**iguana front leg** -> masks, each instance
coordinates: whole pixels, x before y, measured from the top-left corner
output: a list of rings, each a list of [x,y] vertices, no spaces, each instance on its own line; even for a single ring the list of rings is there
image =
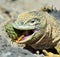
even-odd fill
[[[58,42],[55,48],[60,55],[60,42]]]
[[[60,42],[58,42],[56,46],[55,47],[55,48],[59,54],[55,54],[51,52],[47,52],[46,50],[43,50],[43,53],[46,55],[43,57],[60,57]]]
[[[43,53],[46,55],[43,57],[60,57],[60,55],[56,54],[51,53],[53,52],[48,52],[45,50],[43,50]]]

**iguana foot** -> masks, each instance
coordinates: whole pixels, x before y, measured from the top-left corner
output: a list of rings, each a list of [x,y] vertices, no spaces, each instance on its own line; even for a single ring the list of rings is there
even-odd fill
[[[56,54],[51,53],[53,52],[48,52],[45,50],[43,50],[43,53],[46,55],[43,57],[60,57],[60,55]]]

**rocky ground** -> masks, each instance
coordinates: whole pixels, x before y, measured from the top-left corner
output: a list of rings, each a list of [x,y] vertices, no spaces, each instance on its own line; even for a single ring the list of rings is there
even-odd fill
[[[43,5],[44,7],[45,4],[49,4],[47,3],[51,1],[46,2],[48,1],[46,1],[44,5],[44,3],[40,3],[43,1],[39,2],[39,0],[34,0],[36,1],[32,0],[31,1],[27,0],[26,1],[24,0],[0,0],[0,57],[39,57],[37,56],[41,57],[45,56],[42,54],[38,55],[34,54],[27,50],[23,49],[24,45],[23,43],[23,45],[19,45],[15,43],[12,43],[5,31],[4,27],[3,26],[8,22],[13,22],[11,21],[17,19],[18,15],[22,12],[29,11],[33,9],[35,9]],[[53,15],[57,18],[60,19],[59,16],[60,16],[60,12],[56,13],[56,15],[53,11]],[[53,5],[50,3],[48,3],[52,5],[51,6]],[[54,3],[53,2],[53,4],[54,4]],[[55,6],[54,5],[54,7],[55,7]],[[58,7],[57,8],[58,10]]]

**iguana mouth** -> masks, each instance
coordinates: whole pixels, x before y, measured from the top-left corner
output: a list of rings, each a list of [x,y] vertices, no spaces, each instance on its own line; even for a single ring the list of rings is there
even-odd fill
[[[16,42],[19,43],[24,43],[31,39],[35,32],[35,26],[33,25],[20,25],[16,22],[12,24],[14,29],[18,30],[19,34],[18,32],[18,38]]]
[[[30,41],[33,36],[35,32],[35,30],[18,30],[17,32],[18,36],[18,40],[17,38],[16,43],[24,43],[28,41],[29,39]],[[15,31],[16,31],[16,30],[15,29]]]

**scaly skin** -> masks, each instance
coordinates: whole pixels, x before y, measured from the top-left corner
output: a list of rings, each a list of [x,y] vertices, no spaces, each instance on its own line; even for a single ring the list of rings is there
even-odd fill
[[[20,41],[18,41],[18,43],[24,43],[27,44],[33,47],[34,49],[49,49],[49,48],[53,48],[54,47],[60,55],[60,22],[56,19],[53,16],[49,15],[47,12],[43,12],[43,11],[41,12],[40,11],[31,11],[31,12],[26,12],[18,16],[18,19],[13,24],[10,25],[12,26],[12,29],[15,29],[20,31],[27,31],[27,32],[23,32],[23,34],[20,35],[20,39],[22,39],[23,37],[21,37],[21,35],[24,35],[24,37],[26,38],[25,40],[20,40]],[[28,31],[30,31],[30,30],[34,30],[34,32],[32,33],[32,35],[30,35],[27,37],[25,36],[25,34],[28,34],[29,32]],[[6,29],[7,31],[12,32],[10,31],[11,29],[8,30]],[[14,30],[12,31],[17,34]],[[12,34],[13,35],[13,33]],[[17,38],[16,36],[15,36]],[[27,39],[27,38],[29,38]],[[10,34],[9,34],[10,35]],[[18,39],[17,40],[18,40]]]

